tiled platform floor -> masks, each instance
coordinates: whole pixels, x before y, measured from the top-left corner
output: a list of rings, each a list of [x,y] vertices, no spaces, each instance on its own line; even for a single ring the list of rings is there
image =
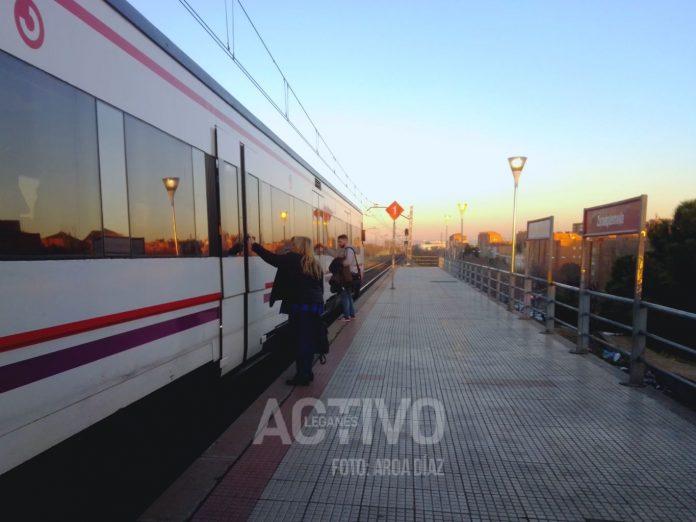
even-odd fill
[[[573,355],[557,337],[541,334],[537,325],[521,320],[477,291],[436,268],[399,268],[394,291],[385,280],[367,317],[353,327],[360,328],[321,397],[324,404],[331,398],[384,399],[392,423],[402,399],[433,399],[444,405],[444,433],[437,444],[416,444],[410,430],[412,415],[408,415],[395,443],[389,444],[374,407],[371,413],[360,407],[350,410],[357,427],[348,430],[349,440],[341,444],[338,427],[327,428],[323,442],[313,445],[292,443],[251,512],[251,520],[549,520],[653,521],[696,520],[696,416],[650,389],[633,389],[617,385],[624,375],[593,357]],[[426,458],[442,464],[442,475],[416,476],[416,459]],[[416,421],[424,435],[433,434],[437,425],[435,411],[426,408]],[[213,512],[204,505],[195,519],[235,518],[234,513]],[[371,445],[361,439],[364,420],[375,424]],[[386,473],[383,459],[392,459],[403,468],[400,474]],[[313,412],[307,420],[336,418],[338,411],[330,408],[325,416]],[[317,428],[304,429],[306,435],[316,434]]]

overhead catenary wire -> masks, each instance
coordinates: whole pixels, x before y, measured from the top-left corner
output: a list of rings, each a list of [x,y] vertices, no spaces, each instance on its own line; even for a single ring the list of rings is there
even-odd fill
[[[240,0],[236,0],[248,22],[283,80],[285,96],[285,108],[281,108],[272,97],[244,66],[239,59],[235,50],[235,33],[234,0],[232,0],[232,22],[231,26],[232,44],[230,49],[230,32],[227,0],[224,0],[227,40],[223,41],[189,2],[188,0],[179,0],[180,3],[193,18],[204,30],[229,59],[234,63],[253,85],[286,121],[295,132],[316,155],[319,159],[334,175],[363,208],[367,208],[371,204],[371,200],[361,191],[336,156],[319,130],[272,54],[269,48]],[[295,100],[314,131],[316,143],[312,145],[310,141],[291,119],[289,112],[289,97],[290,93]],[[320,150],[320,143],[328,153],[329,157],[325,157]],[[337,168],[343,175],[339,175]],[[333,165],[329,164],[332,159]]]

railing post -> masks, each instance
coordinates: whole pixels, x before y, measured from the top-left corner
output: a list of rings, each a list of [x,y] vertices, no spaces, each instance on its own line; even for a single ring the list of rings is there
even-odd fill
[[[509,311],[514,312],[515,310],[515,292],[516,278],[513,272],[510,272],[509,279],[509,286],[508,291],[509,295],[508,308]]]
[[[532,307],[532,279],[528,277],[525,277],[524,282],[524,299],[523,297],[524,305],[522,312],[524,318],[527,319],[531,317],[533,312]]]
[[[555,313],[556,291],[556,287],[551,284],[547,286],[546,305],[545,333],[553,333],[555,328]]]
[[[589,347],[590,325],[590,306],[591,296],[582,288],[579,293],[578,304],[578,321],[577,344],[576,349],[571,351],[571,353],[582,354],[587,353]]]
[[[496,271],[496,286],[495,297],[497,302],[501,302],[501,273],[498,269],[498,271]]]
[[[487,294],[489,298],[492,297],[492,288],[493,290],[492,281],[492,271],[491,267],[488,267],[487,272]]]
[[[644,387],[645,363],[644,355],[646,343],[647,319],[647,309],[638,303],[634,305],[633,314],[632,348],[630,358],[629,377],[628,386]]]

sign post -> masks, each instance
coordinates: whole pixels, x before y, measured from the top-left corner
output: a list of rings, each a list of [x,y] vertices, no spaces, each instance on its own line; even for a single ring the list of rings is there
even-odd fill
[[[589,294],[586,298],[587,303],[583,306],[582,299],[587,290],[589,262],[587,251],[593,237],[612,235],[638,234],[638,246],[637,250],[633,306],[633,320],[632,347],[630,357],[630,377],[627,386],[643,386],[645,367],[644,353],[646,344],[647,310],[641,306],[642,298],[645,242],[646,235],[647,194],[637,197],[600,206],[584,209],[583,226],[583,249],[580,292],[581,302],[578,326],[578,353],[582,349],[586,350],[589,343]]]
[[[402,213],[404,209],[398,204],[399,203],[395,201],[385,209],[393,221],[392,249],[392,261],[391,284],[391,290],[395,289],[394,282],[395,265],[396,225],[396,221]]]
[[[530,243],[533,241],[538,242],[547,241],[546,264],[547,293],[546,300],[546,312],[545,325],[546,333],[552,332],[554,328],[555,302],[555,288],[553,284],[554,234],[554,216],[533,220],[527,222],[527,244],[525,250],[525,305],[531,309],[531,294],[533,286],[530,277]]]

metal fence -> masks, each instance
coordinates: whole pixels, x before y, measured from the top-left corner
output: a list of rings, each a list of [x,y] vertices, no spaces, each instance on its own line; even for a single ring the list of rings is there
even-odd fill
[[[441,258],[440,264],[449,273],[487,294],[490,298],[506,305],[509,310],[537,320],[544,324],[546,332],[552,333],[558,323],[576,333],[576,345],[573,353],[587,353],[592,341],[628,358],[630,378],[627,384],[634,386],[643,386],[646,366],[652,370],[667,376],[677,385],[693,393],[696,389],[696,383],[672,372],[646,364],[645,351],[648,340],[663,350],[692,359],[696,358],[696,349],[648,330],[648,315],[658,313],[674,318],[679,318],[689,325],[687,330],[695,334],[685,336],[696,344],[696,314],[641,300],[635,303],[633,299],[613,295],[534,277],[464,261]],[[629,334],[631,338],[631,347],[629,351],[611,342],[600,333],[600,325]],[[597,313],[599,303],[610,303],[626,308],[624,315],[630,317],[630,324]],[[564,300],[558,299],[558,292],[563,292]]]

